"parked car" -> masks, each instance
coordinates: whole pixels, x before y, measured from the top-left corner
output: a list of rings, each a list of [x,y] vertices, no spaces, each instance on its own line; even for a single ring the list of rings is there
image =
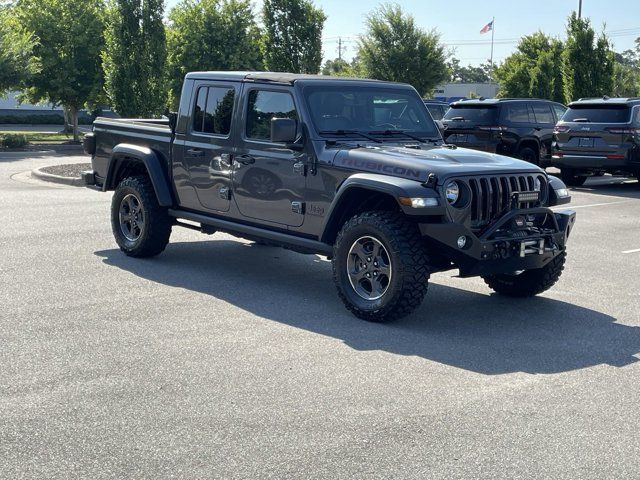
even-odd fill
[[[454,102],[443,118],[444,138],[447,143],[522,159],[537,165],[544,166],[550,156],[553,131],[556,122],[564,113],[566,109],[564,105],[546,100],[532,99],[485,99],[481,98]]]
[[[111,224],[116,243],[130,257],[152,257],[166,248],[174,225],[211,234],[217,231],[306,253],[321,254],[332,259],[334,283],[345,306],[358,317],[376,322],[400,318],[418,307],[426,294],[430,273],[457,269],[462,277],[481,276],[495,292],[514,297],[534,296],[552,287],[562,274],[566,256],[566,246],[576,212],[550,210],[551,206],[567,203],[571,199],[563,182],[530,163],[446,145],[416,90],[407,84],[277,73],[199,72],[187,74],[177,115],[169,121],[97,118],[84,146],[92,158],[92,170],[82,175],[87,185],[102,191],[112,191]]]
[[[566,112],[555,128],[551,165],[560,168],[563,180],[570,186],[581,186],[589,176],[606,173],[634,176],[640,180],[640,98],[616,98],[602,97],[598,98],[583,99],[570,103]]]
[[[443,126],[442,119],[449,107],[448,103],[437,100],[431,99],[423,99],[424,103],[440,131],[442,133],[444,128]]]

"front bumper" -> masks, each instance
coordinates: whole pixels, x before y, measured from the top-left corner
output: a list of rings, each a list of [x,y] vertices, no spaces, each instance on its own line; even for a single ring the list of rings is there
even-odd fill
[[[479,276],[542,268],[565,249],[567,240],[575,223],[576,213],[570,210],[552,211],[548,207],[523,210],[511,210],[481,234],[477,235],[463,225],[452,223],[430,223],[420,224],[421,234],[438,247],[438,250],[451,260],[460,271],[460,276],[464,277]],[[543,233],[530,234],[518,237],[514,231],[504,231],[516,217],[524,215],[546,215],[546,227]],[[458,239],[463,236],[467,238],[464,248],[458,247]]]

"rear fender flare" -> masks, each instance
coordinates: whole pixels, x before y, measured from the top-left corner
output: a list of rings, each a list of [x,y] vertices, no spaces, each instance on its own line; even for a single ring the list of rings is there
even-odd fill
[[[167,176],[165,165],[160,157],[152,150],[146,147],[139,146],[128,144],[119,144],[113,149],[106,180],[104,183],[104,190],[113,190],[118,185],[115,185],[118,172],[122,164],[130,161],[139,162],[144,165],[152,184],[160,206],[170,207],[175,204]]]

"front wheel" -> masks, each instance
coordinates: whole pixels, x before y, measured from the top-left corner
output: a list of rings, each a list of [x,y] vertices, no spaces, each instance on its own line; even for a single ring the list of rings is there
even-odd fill
[[[113,233],[118,246],[126,255],[134,257],[149,257],[157,255],[163,251],[168,243],[172,227],[172,221],[167,212],[166,208],[161,207],[158,203],[155,191],[149,179],[144,176],[127,177],[120,182],[113,195],[111,210],[111,220]]]
[[[345,306],[356,316],[362,319],[375,322],[384,322],[401,318],[411,313],[421,304],[428,287],[429,271],[427,257],[424,245],[416,225],[403,218],[399,213],[374,211],[356,215],[346,222],[339,233],[334,247],[333,266],[333,274],[338,293]]]
[[[483,278],[486,284],[497,293],[508,296],[515,297],[528,297],[537,295],[551,288],[559,279],[563,271],[567,253],[563,251],[545,266],[539,269],[529,270],[524,271],[518,274],[503,274],[484,276]]]

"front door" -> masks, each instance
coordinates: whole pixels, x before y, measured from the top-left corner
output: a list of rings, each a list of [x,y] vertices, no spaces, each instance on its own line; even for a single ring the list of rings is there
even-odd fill
[[[237,88],[228,84],[216,84],[209,82],[197,82],[193,103],[192,122],[188,128],[183,151],[184,164],[201,208],[212,211],[227,212],[230,206],[230,198],[233,144],[232,135],[232,119]]]
[[[233,197],[241,214],[246,218],[292,226],[301,226],[304,218],[303,194],[305,186],[304,166],[307,154],[290,149],[284,144],[270,142],[271,118],[289,118],[298,119],[294,99],[289,89],[285,87],[264,87],[245,85],[247,89],[243,109],[243,129],[233,163]]]

